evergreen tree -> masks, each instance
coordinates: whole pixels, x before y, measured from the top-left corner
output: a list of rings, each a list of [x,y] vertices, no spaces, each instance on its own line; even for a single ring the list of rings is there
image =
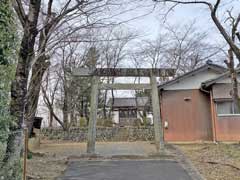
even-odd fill
[[[14,22],[14,19],[13,12],[11,8],[10,1],[8,0],[1,0],[0,3],[0,142],[3,142],[3,139],[1,139],[1,135],[8,130],[7,126],[10,122],[9,117],[8,119],[9,113],[9,103],[10,85],[14,69],[14,63],[13,58],[15,53],[16,41],[15,43],[16,37]]]
[[[14,47],[16,47],[15,37],[15,32],[14,19],[13,12],[10,5],[10,0],[1,0],[0,3],[0,65],[8,65],[12,63],[11,58],[13,53]]]
[[[9,129],[10,125],[14,125],[11,117],[9,111],[10,93],[10,89],[11,81],[13,77],[14,73],[15,65],[13,60],[15,55],[17,44],[16,34],[16,30],[14,22],[14,14],[9,0],[1,0],[0,3],[0,179],[9,179],[9,178],[6,172],[9,172],[4,168],[8,168],[3,166],[3,161],[6,156],[6,149],[7,139],[9,135]],[[17,176],[13,179],[19,179],[19,176],[14,173]]]

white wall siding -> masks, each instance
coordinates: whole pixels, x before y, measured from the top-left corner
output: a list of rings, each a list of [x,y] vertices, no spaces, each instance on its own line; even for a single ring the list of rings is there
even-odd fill
[[[153,123],[153,114],[151,113],[147,113],[147,118],[151,119],[150,120],[151,126]]]
[[[189,77],[184,78],[183,80],[179,80],[179,82],[175,82],[174,84],[166,85],[167,86],[163,89],[166,90],[179,90],[196,89],[200,89],[201,85],[202,82],[215,78],[220,75],[214,71],[210,69],[207,70],[203,71]]]
[[[230,77],[226,77],[226,78],[218,80],[216,83],[217,84],[228,84],[229,83],[230,85],[231,81],[231,78]],[[238,82],[240,82],[240,77],[238,76],[237,80],[238,78]]]
[[[119,124],[119,111],[113,111],[112,113],[112,117],[113,123]]]

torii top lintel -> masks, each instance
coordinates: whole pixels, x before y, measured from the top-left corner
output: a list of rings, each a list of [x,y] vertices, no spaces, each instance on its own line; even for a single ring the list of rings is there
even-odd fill
[[[102,77],[106,76],[121,77],[125,76],[134,77],[149,77],[153,75],[153,76],[160,77],[169,77],[174,75],[175,71],[175,69],[167,68],[152,68],[154,69],[148,68],[97,68],[92,70],[88,68],[77,68],[73,70],[73,75],[76,76],[84,77],[93,76],[98,76]]]

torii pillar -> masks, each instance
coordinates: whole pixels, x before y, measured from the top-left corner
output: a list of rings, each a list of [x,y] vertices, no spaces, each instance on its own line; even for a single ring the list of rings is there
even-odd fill
[[[90,154],[94,154],[95,152],[95,148],[96,130],[97,113],[98,105],[98,97],[99,91],[98,87],[99,81],[99,77],[95,76],[92,77],[91,88],[91,95],[90,110],[90,114],[88,127],[87,148],[87,153]]]
[[[159,96],[158,92],[156,76],[155,76],[152,74],[150,78],[151,82],[151,92],[152,108],[153,114],[154,130],[155,142],[157,153],[161,153],[159,152],[164,148],[164,144],[163,131],[162,122],[160,112],[161,111],[160,108]]]

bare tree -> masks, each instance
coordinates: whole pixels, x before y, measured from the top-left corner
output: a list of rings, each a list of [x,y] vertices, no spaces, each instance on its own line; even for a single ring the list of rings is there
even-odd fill
[[[79,61],[82,61],[80,57],[76,51],[80,43],[76,44],[71,44],[68,42],[61,44],[54,52],[51,58],[52,60],[52,64],[49,68],[47,72],[44,76],[43,82],[41,86],[41,90],[44,104],[48,108],[49,112],[50,124],[51,125],[54,119],[60,124],[64,131],[69,128],[69,120],[68,115],[75,110],[73,110],[72,96],[76,97],[77,96],[73,91],[75,87],[70,83],[72,82],[71,67],[77,66]],[[61,109],[63,116],[59,116],[54,112]]]
[[[200,32],[196,27],[194,22],[189,24],[179,25],[174,26],[170,25],[165,25],[164,33],[160,33],[156,39],[146,40],[141,41],[140,45],[133,56],[133,60],[135,65],[148,66],[152,68],[168,67],[172,67],[176,69],[176,76],[187,72],[201,65],[210,58],[217,59],[216,57],[219,57],[220,49],[215,47],[218,45],[211,44],[207,42],[208,37],[205,32]]]
[[[230,26],[226,27],[224,25],[221,21],[217,14],[217,13],[221,8],[223,3],[224,4],[222,0],[215,0],[215,2],[214,3],[209,1],[203,0],[186,1],[182,0],[152,0],[159,3],[169,3],[173,4],[171,8],[169,9],[174,9],[176,6],[181,5],[202,5],[207,7],[210,13],[210,16],[214,25],[216,26],[220,34],[224,39],[227,44],[229,45],[229,49],[228,53],[229,55],[229,59],[227,64],[232,78],[232,88],[233,86],[232,96],[234,107],[239,107],[238,99],[238,95],[236,75],[234,68],[234,54],[238,60],[239,64],[240,62],[240,49],[239,42],[240,42],[238,29],[239,25],[240,17],[240,13],[237,11],[236,15],[233,15],[228,9],[228,19],[232,22]],[[228,1],[228,3],[232,3],[235,1]],[[227,33],[230,28],[231,33]],[[237,39],[239,41],[236,41],[236,37]]]
[[[215,24],[220,33],[225,40],[229,45],[234,53],[240,62],[240,52],[238,44],[232,40],[231,35],[230,36],[227,32],[227,30],[219,19],[217,15],[217,12],[220,7],[221,7],[220,5],[222,2],[222,0],[215,0],[215,3],[212,3],[208,1],[194,0],[195,1],[188,0],[190,1],[172,0],[153,0],[153,1],[161,3],[173,3],[172,9],[178,5],[183,4],[187,5],[188,4],[197,5],[202,5],[207,6],[209,11],[210,11],[210,15],[214,24]],[[240,14],[239,12],[236,19],[240,16]]]
[[[176,76],[177,76],[190,71],[204,64],[206,60],[212,59],[215,60],[219,57],[221,52],[219,48],[217,48],[217,44],[211,44],[208,41],[208,37],[206,32],[200,32],[196,26],[195,22],[193,22],[189,24],[180,25],[176,26],[166,25],[166,28],[168,36],[168,44],[166,48],[165,59],[166,63],[172,67],[176,68]]]
[[[239,107],[239,103],[238,88],[237,73],[235,69],[235,67],[234,56],[233,51],[231,47],[229,47],[228,54],[228,60],[225,61],[226,64],[229,69],[231,75],[232,91],[232,97],[233,101],[234,113],[239,113],[240,108]],[[237,29],[240,22],[240,13],[239,15],[237,18],[237,20],[233,15],[232,17],[232,13],[230,10],[226,12],[228,12],[229,18],[227,19],[230,23],[231,29],[231,38],[233,42],[236,42],[237,34]]]
[[[83,79],[79,79],[75,78],[72,74],[72,68],[83,67],[87,64],[87,57],[88,45],[85,43],[76,42],[78,43],[63,42],[61,46],[55,51],[54,57],[51,58],[55,61],[57,68],[54,73],[54,79],[59,79],[58,88],[57,90],[59,95],[55,97],[55,101],[50,108],[47,100],[45,103],[49,109],[50,112],[55,109],[62,110],[62,119],[60,116],[58,122],[61,121],[60,125],[62,126],[64,130],[68,130],[72,125],[77,125],[77,113],[82,115],[83,107],[83,95],[85,98],[89,94],[87,90],[90,88],[88,84],[90,80]],[[47,91],[54,91],[54,86],[48,89]]]
[[[54,76],[52,72],[52,69],[54,69],[50,67],[47,71],[43,80],[43,82],[41,86],[41,90],[44,103],[47,107],[49,111],[49,127],[52,127],[53,125],[53,121],[54,117],[57,121],[60,119],[58,118],[56,118],[56,114],[54,112],[54,107],[53,109],[54,104],[58,89],[58,85],[59,85],[60,78]],[[61,125],[63,124],[60,122],[57,122]]]
[[[15,119],[16,123],[10,127],[10,131],[22,130],[23,121],[25,121],[29,129],[31,129],[36,111],[41,87],[41,83],[44,73],[49,66],[49,52],[62,41],[81,29],[88,29],[98,26],[105,26],[112,23],[109,19],[114,17],[127,11],[126,9],[122,10],[119,9],[114,12],[110,11],[111,7],[117,8],[123,4],[115,0],[62,0],[58,1],[50,0],[45,1],[37,0],[12,0],[12,4],[22,28],[22,36],[19,53],[17,59],[18,60],[14,82],[12,82],[10,112]],[[8,137],[7,152],[8,156],[4,160],[6,163],[10,163],[14,161],[14,154],[19,154],[21,147],[21,137],[15,134]]]
[[[137,53],[137,56],[139,56],[139,60],[144,63],[144,65],[150,66],[152,68],[157,68],[161,66],[164,60],[164,57],[163,57],[166,50],[167,44],[166,35],[162,34],[158,36],[156,40],[143,40],[139,45],[139,49]]]
[[[129,43],[137,37],[137,34],[134,32],[132,32],[126,28],[117,26],[119,27],[112,28],[108,31],[106,37],[103,37],[106,41],[98,45],[99,47],[99,51],[101,64],[101,67],[111,68],[115,68],[119,66],[125,60],[126,60],[128,53],[128,47]],[[106,108],[107,106],[107,102],[108,90],[105,90],[103,100],[103,116],[105,120],[107,117],[107,112]],[[114,78],[112,77],[107,77],[106,80],[108,84],[110,83],[114,84]],[[115,91],[111,90],[112,101],[111,102],[111,107],[113,106],[114,102],[114,92]],[[112,111],[113,110],[110,110],[108,116],[109,119]]]

